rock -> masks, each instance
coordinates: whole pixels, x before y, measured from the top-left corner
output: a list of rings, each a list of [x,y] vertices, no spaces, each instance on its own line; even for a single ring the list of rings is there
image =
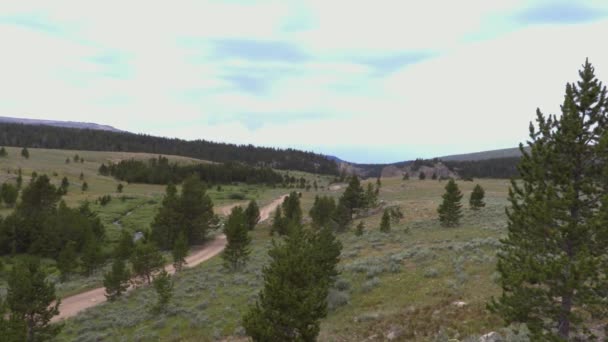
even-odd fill
[[[395,327],[391,327],[391,328],[386,335],[386,339],[389,340],[393,340],[399,338],[403,333],[402,329],[398,327],[394,326]]]
[[[480,337],[479,342],[498,342],[502,341],[501,335],[496,332],[490,332]]]
[[[466,302],[462,301],[456,301],[451,304],[453,305],[460,308],[466,306],[467,304]]]

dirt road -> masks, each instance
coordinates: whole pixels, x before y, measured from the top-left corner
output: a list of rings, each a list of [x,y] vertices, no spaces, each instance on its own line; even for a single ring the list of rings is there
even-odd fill
[[[68,297],[63,298],[59,309],[60,313],[51,320],[56,321],[74,316],[81,311],[99,304],[106,301],[105,292],[105,288],[101,287]],[[226,236],[220,235],[213,240],[201,246],[197,246],[192,249],[190,254],[186,259],[187,264],[186,267],[193,267],[207,260],[220,253],[224,248],[226,244]],[[281,204],[286,195],[283,195],[264,207],[260,211],[260,222],[264,221],[269,218],[270,214]],[[164,268],[172,275],[175,271],[173,265],[168,265]],[[220,209],[220,212],[229,212],[234,205],[230,205],[225,208]],[[131,286],[128,291],[133,290]]]

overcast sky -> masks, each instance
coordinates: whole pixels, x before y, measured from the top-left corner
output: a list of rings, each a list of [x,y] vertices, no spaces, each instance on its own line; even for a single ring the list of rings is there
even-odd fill
[[[388,162],[516,146],[527,138],[528,126],[537,106],[547,113],[558,112],[566,82],[575,81],[581,64],[589,57],[601,79],[608,80],[608,1],[524,1],[514,0],[344,1],[340,0],[286,1],[32,1],[3,1],[0,5],[0,115],[28,118],[86,121],[112,125],[120,129],[163,136],[305,149],[337,156],[353,162]]]

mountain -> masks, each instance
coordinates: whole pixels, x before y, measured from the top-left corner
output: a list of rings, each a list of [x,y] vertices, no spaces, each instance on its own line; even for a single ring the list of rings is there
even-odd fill
[[[0,123],[13,123],[29,125],[41,125],[59,127],[73,128],[82,129],[87,129],[107,131],[116,132],[125,132],[123,131],[108,125],[102,125],[94,123],[84,122],[63,121],[51,120],[29,119],[25,118],[21,118],[7,117],[0,116]]]

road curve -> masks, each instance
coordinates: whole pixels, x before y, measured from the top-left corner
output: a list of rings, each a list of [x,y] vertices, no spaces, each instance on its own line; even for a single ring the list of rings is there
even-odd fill
[[[57,321],[71,317],[86,309],[102,303],[106,301],[105,292],[105,287],[100,287],[82,293],[67,297],[62,299],[59,308],[59,315],[53,317],[52,322]],[[225,248],[227,238],[223,235],[219,235],[213,240],[202,245],[193,247],[190,255],[186,257],[187,267],[194,267],[218,254]],[[272,212],[279,206],[287,195],[283,195],[264,207],[260,211],[260,222],[267,220]],[[173,264],[165,266],[165,270],[172,275],[175,271]],[[224,213],[228,212],[235,205],[229,205],[227,210],[220,210]],[[134,288],[129,287],[128,292]]]

